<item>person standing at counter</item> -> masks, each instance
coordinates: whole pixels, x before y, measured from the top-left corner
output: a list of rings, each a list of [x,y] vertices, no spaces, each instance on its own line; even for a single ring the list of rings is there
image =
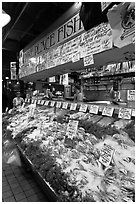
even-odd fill
[[[83,102],[84,96],[80,88],[81,87],[76,87],[76,93],[74,95],[74,101],[79,102]]]
[[[19,91],[18,93],[17,91],[16,96],[13,100],[13,107],[16,108],[23,105],[24,101],[24,100],[21,96]]]

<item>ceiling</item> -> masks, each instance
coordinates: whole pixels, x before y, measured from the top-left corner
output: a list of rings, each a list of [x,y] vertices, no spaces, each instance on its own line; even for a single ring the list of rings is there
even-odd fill
[[[11,16],[11,20],[9,24],[2,28],[2,48],[5,50],[10,50],[18,52],[31,42],[33,40],[45,30],[64,13],[73,5],[73,2],[3,2],[2,5],[2,9]]]
[[[5,12],[11,16],[11,20],[6,26],[2,28],[2,67],[3,67],[2,71],[2,75],[5,76],[9,76],[10,74],[10,62],[12,61],[16,61],[17,55],[18,57],[18,52],[25,47],[32,41],[42,33],[52,24],[71,7],[74,3],[72,2],[2,2],[2,8]]]

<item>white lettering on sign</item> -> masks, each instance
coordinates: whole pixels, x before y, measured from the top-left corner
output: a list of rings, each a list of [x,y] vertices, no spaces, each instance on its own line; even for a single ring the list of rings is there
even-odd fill
[[[87,110],[87,104],[81,104],[79,111],[84,112],[88,111]]]
[[[102,112],[102,115],[110,116],[111,117],[113,113],[114,109],[115,108],[107,106],[105,107],[104,108]]]
[[[128,90],[127,93],[127,100],[131,101],[135,101],[135,90]]]
[[[77,104],[75,103],[71,103],[70,110],[76,110]]]
[[[89,110],[89,112],[94,114],[98,114],[99,106],[95,105],[90,105]]]
[[[69,120],[69,122],[67,126],[66,136],[71,139],[72,139],[76,136],[78,125],[79,122],[74,120]]]
[[[102,147],[101,154],[99,160],[102,164],[106,166],[106,167],[109,166],[110,162],[111,162],[114,151],[114,150],[110,145],[106,144],[104,144],[103,149]]]
[[[131,111],[133,110],[126,108],[121,108],[120,107],[119,112],[118,118],[127,119],[131,119]]]

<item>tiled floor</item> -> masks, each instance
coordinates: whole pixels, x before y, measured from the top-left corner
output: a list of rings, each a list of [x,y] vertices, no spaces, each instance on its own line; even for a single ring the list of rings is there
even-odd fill
[[[15,167],[17,166],[10,165],[3,163],[2,166],[2,201],[5,202],[48,202],[48,198],[46,196],[42,191],[35,181],[31,174],[32,173],[27,172],[23,167]]]

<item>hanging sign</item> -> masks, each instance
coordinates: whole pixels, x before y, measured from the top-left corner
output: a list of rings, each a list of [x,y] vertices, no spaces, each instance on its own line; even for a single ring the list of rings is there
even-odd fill
[[[71,103],[70,110],[76,110],[77,104],[75,103]]]
[[[112,33],[114,45],[118,47],[119,48],[123,47],[132,43],[134,43],[135,39],[135,2],[123,2],[109,10],[107,14],[108,19],[111,27],[112,29]]]
[[[15,62],[10,62],[10,66],[11,76],[11,80],[16,80],[17,78],[16,71],[17,67],[17,63]]]
[[[109,167],[110,162],[111,162],[114,151],[114,150],[110,145],[106,144],[104,144],[103,149],[102,147],[101,154],[99,160],[103,165],[107,167],[108,165]]]
[[[121,108],[120,107],[119,112],[118,118],[127,119],[131,119],[131,109],[125,108]]]
[[[57,108],[60,108],[61,106],[61,102],[57,102],[56,105]]]
[[[104,108],[102,112],[102,115],[109,116],[111,117],[113,113],[114,109],[115,108],[107,106],[105,107]]]
[[[81,104],[79,111],[82,112],[86,112],[87,110],[87,104]]]
[[[50,105],[52,108],[55,104],[55,101],[51,101]]]
[[[89,110],[90,113],[94,114],[98,114],[99,106],[95,105],[90,105]]]
[[[86,57],[84,57],[83,61],[84,59],[84,66],[88,66],[94,64],[93,54],[89,54],[91,55],[87,55]]]
[[[127,100],[130,101],[135,101],[135,90],[128,90],[127,93]]]
[[[73,120],[69,120],[69,122],[67,126],[66,135],[68,138],[73,139],[76,135],[78,127],[78,123],[80,122]]]
[[[68,105],[68,103],[67,102],[63,102],[63,104],[62,108],[67,109]]]

